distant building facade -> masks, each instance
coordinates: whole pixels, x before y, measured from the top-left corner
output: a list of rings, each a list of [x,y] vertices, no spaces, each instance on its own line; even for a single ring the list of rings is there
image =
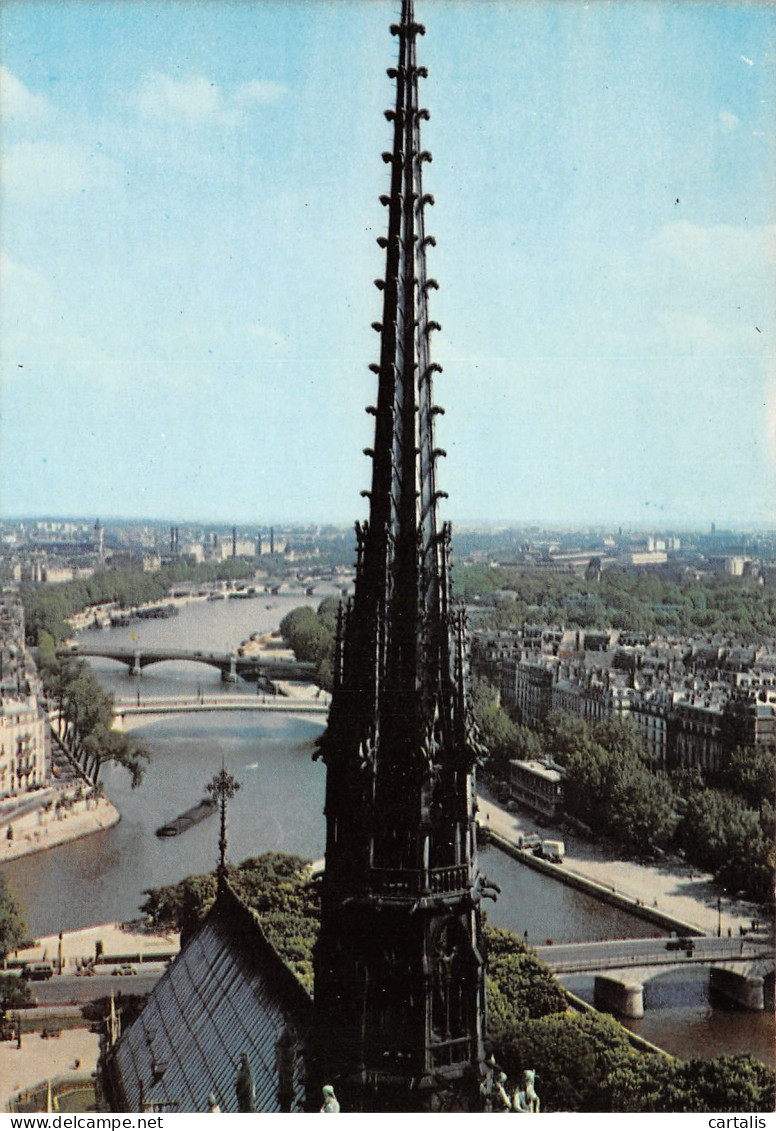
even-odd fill
[[[21,603],[14,598],[2,598],[0,602],[0,798],[16,795],[41,784],[47,779],[50,755],[49,734],[46,717],[39,704],[40,689],[37,674],[24,644],[24,615]]]
[[[19,700],[3,697],[0,701],[0,798],[18,794],[43,783],[47,776],[47,727],[45,718],[38,705],[35,695]]]
[[[636,724],[653,767],[693,766],[710,773],[720,771],[735,747],[754,746],[776,750],[776,645],[752,646],[725,640],[661,640],[642,633],[565,631],[528,625],[516,633],[482,634],[472,653],[472,669],[498,687],[503,706],[512,709],[521,723],[538,730],[551,712],[562,711],[585,719],[591,725],[613,718],[630,718]]]

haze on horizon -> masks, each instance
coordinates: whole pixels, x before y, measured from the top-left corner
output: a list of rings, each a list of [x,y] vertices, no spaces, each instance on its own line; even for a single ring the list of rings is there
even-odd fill
[[[385,214],[376,197],[387,189],[390,123],[393,0],[167,0],[5,0],[2,12],[2,419],[0,423],[0,514],[193,521],[350,523],[363,515],[372,422],[362,408],[373,400],[380,296],[371,281],[382,274]],[[776,7],[764,0],[690,4],[672,0],[443,0],[415,0],[428,34],[418,42],[431,118],[422,129],[435,161],[425,169],[425,189],[435,195],[429,270],[440,281],[431,312],[444,326],[434,342],[441,419],[443,516],[457,522],[677,528],[776,524],[776,390],[774,386],[776,150],[773,145]]]

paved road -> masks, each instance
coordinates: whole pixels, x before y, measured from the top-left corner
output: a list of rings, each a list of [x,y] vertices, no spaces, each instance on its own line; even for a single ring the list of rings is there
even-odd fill
[[[680,940],[633,939],[629,940],[615,940],[597,943],[566,944],[537,948],[537,955],[555,970],[563,972],[581,972],[586,970],[611,969],[622,966],[660,964],[689,961],[687,948],[680,945]],[[773,939],[695,937],[692,941],[692,962],[707,960],[716,961],[745,960],[773,956]]]
[[[115,976],[110,973],[97,973],[92,978],[66,974],[56,975],[47,981],[30,983],[31,990],[38,1005],[81,1004],[109,996],[112,990],[114,994],[147,994],[156,984],[164,970],[163,964],[153,963],[147,968],[141,968],[136,976]]]

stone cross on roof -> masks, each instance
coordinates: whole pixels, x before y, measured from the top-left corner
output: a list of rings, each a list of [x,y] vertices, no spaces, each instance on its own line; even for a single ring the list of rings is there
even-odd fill
[[[226,853],[227,849],[226,826],[226,817],[227,801],[232,798],[239,789],[240,785],[233,776],[226,771],[223,760],[221,771],[207,784],[206,789],[212,800],[220,804],[219,863],[217,869],[217,880],[219,889],[225,881],[227,876]]]

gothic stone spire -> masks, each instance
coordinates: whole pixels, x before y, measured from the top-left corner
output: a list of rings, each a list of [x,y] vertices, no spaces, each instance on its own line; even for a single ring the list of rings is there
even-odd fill
[[[451,605],[448,560],[450,532],[438,519],[437,463],[444,454],[436,445],[433,376],[442,368],[431,360],[431,339],[439,324],[429,316],[429,294],[438,285],[427,273],[427,250],[436,242],[426,231],[426,213],[434,198],[423,190],[423,167],[432,157],[421,145],[421,122],[430,115],[419,103],[419,86],[427,71],[417,63],[417,42],[426,29],[415,20],[412,0],[403,0],[401,22],[390,29],[398,40],[398,64],[387,72],[396,85],[395,105],[385,115],[393,125],[393,147],[382,155],[390,176],[390,191],[380,198],[387,210],[387,234],[377,241],[385,250],[385,277],[375,281],[383,296],[382,321],[373,324],[380,338],[380,360],[370,366],[377,377],[374,436],[368,523],[357,525],[357,574],[354,600],[341,617],[332,708],[320,752],[327,766],[327,840],[321,935],[317,949],[315,994],[321,1070],[343,1100],[343,1110],[430,1110],[450,1101],[470,1110],[477,1092],[482,1053],[483,985],[475,834],[474,749],[469,736],[464,691],[463,619]]]

